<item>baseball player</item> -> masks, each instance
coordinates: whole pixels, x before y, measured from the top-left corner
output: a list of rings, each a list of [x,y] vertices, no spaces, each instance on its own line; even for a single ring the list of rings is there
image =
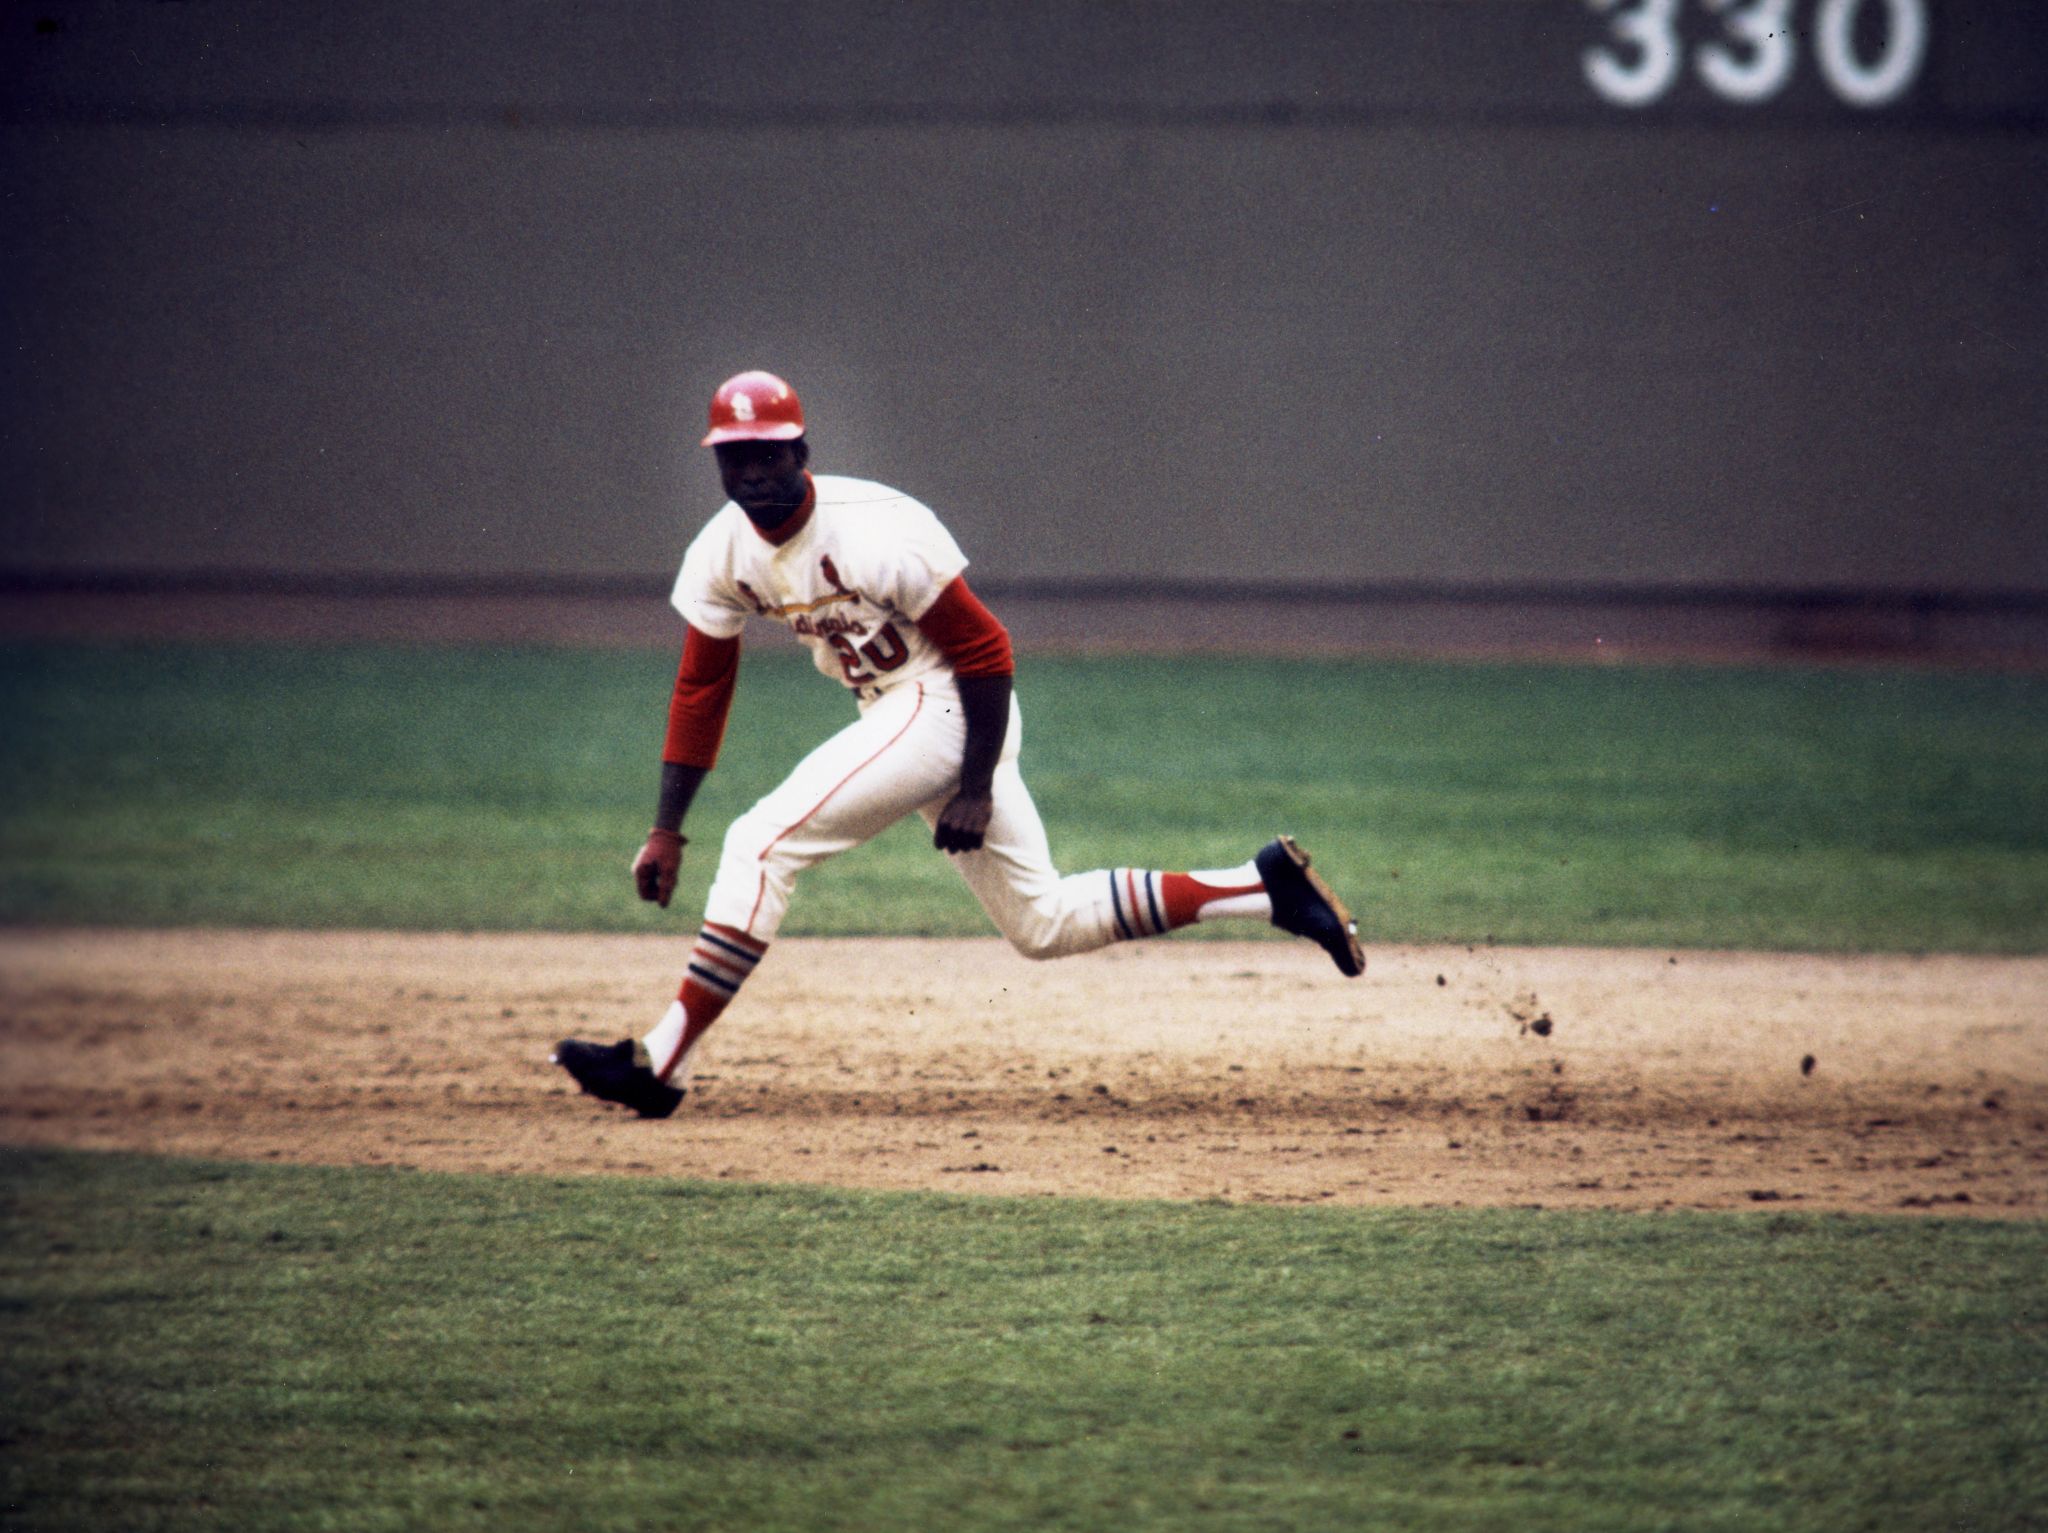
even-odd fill
[[[730,825],[678,998],[645,1036],[608,1045],[564,1039],[553,1056],[585,1092],[653,1119],[669,1116],[683,1098],[696,1045],[758,966],[780,928],[800,874],[916,812],[1004,936],[1026,957],[1053,959],[1219,917],[1257,917],[1322,945],[1347,977],[1364,972],[1354,921],[1291,838],[1276,838],[1240,867],[1193,873],[1111,868],[1064,877],[1053,867],[1044,826],[1018,767],[1022,734],[1008,633],[967,585],[965,556],[931,510],[903,493],[867,480],[811,473],[802,406],[790,385],[772,374],[752,370],[728,379],[713,395],[708,435],[728,499],[688,547],[671,599],[688,626],[670,707],[656,820],[631,868],[639,897],[667,907],[677,880],[688,808],[719,750],[737,673],[741,632],[750,618],[786,624],[809,650],[818,669],[852,693],[859,716],[805,757],[783,782]]]

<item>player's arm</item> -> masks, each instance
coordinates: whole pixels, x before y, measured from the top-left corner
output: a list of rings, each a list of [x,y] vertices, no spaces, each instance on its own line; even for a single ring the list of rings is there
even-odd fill
[[[934,831],[934,846],[948,852],[975,851],[982,846],[993,812],[992,778],[1006,732],[1012,686],[1011,675],[956,678],[966,727],[959,789],[939,815]]]
[[[714,638],[693,626],[689,627],[671,697],[656,815],[645,844],[632,864],[632,875],[640,897],[666,907],[675,887],[686,841],[680,829],[701,783],[715,762],[723,737],[737,675],[739,648],[738,638]]]
[[[933,845],[947,852],[973,851],[982,847],[993,810],[992,781],[1007,733],[1014,668],[1013,654],[1007,631],[970,590],[963,576],[951,581],[917,624],[920,630],[946,657],[954,673],[962,707],[965,732],[959,789],[938,816]]]

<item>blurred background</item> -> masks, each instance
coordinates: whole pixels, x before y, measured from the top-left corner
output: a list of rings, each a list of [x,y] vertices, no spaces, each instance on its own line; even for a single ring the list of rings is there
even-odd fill
[[[687,539],[721,498],[698,434],[712,387],[742,366],[781,371],[804,396],[819,469],[884,479],[937,507],[1022,635],[1154,645],[1688,647],[2037,659],[2048,652],[2048,30],[2032,0],[794,0],[778,5],[365,2],[310,10],[235,0],[0,4],[0,587],[16,628],[114,625],[170,603],[217,616],[260,597],[307,621],[348,608],[399,634],[420,605],[527,637],[550,602],[601,638],[673,635],[662,598]]]

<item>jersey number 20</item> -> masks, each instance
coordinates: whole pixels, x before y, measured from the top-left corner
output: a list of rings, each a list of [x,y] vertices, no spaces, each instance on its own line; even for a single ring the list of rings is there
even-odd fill
[[[863,661],[876,672],[885,673],[900,667],[908,657],[908,649],[891,624],[884,623],[873,637],[856,647],[845,635],[831,635],[828,641],[837,653],[848,683],[857,687],[873,682],[876,675],[862,669]]]

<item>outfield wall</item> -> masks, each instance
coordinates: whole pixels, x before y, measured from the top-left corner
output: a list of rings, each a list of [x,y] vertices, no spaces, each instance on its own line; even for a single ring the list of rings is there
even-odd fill
[[[2043,29],[2021,0],[1793,0],[1785,44],[1743,38],[1687,0],[1670,50],[1641,49],[1614,30],[1651,9],[1530,0],[977,4],[802,2],[761,10],[686,4],[354,6],[307,14],[244,2],[109,6],[52,0],[0,22],[0,484],[7,486],[0,574],[640,577],[669,568],[716,490],[692,433],[711,385],[741,364],[786,370],[810,405],[820,466],[888,479],[938,505],[991,580],[1385,586],[2048,597],[2048,144]]]

